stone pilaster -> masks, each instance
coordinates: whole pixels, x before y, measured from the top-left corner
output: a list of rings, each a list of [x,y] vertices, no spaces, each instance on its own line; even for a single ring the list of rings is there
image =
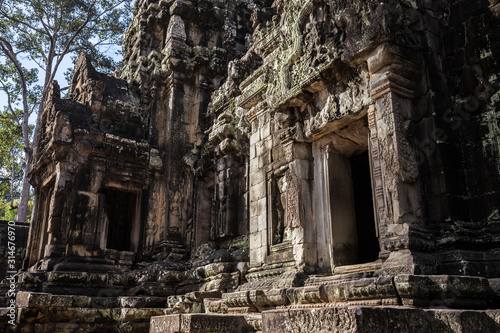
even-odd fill
[[[246,115],[251,124],[252,130],[250,137],[250,191],[250,225],[249,229],[250,233],[250,266],[260,266],[264,263],[268,253],[268,201],[266,171],[266,155],[270,154],[265,149],[266,145],[272,145],[272,136],[270,132],[262,129],[270,126],[270,120],[266,109],[262,109]]]
[[[369,108],[370,144],[370,151],[372,158],[372,179],[374,187],[376,216],[380,238],[382,257],[389,257],[384,265],[386,270],[391,273],[417,273],[422,271],[413,252],[414,248],[414,238],[418,238],[423,229],[424,217],[424,211],[418,166],[414,148],[409,139],[409,128],[413,114],[412,100],[414,96],[416,88],[414,77],[418,74],[415,63],[406,60],[400,53],[400,49],[388,43],[384,43],[377,47],[367,59],[371,77],[371,96],[374,104]],[[430,263],[425,259],[424,266]]]
[[[314,224],[313,218],[312,199],[312,176],[313,172],[312,153],[311,145],[309,143],[295,142],[292,131],[287,131],[281,137],[281,142],[288,165],[289,171],[289,183],[287,186],[287,222],[292,232],[292,238],[293,254],[296,265],[310,267],[312,270],[316,265],[316,228],[312,227]]]

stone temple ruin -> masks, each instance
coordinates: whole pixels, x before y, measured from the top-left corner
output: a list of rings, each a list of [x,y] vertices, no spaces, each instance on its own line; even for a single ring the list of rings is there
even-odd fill
[[[62,99],[55,81],[44,109],[35,164],[30,176],[38,199],[16,300],[17,332],[500,332],[500,4],[499,0],[388,0],[383,2],[368,0],[137,0],[132,22],[125,34],[123,69],[113,77],[98,73],[84,53],[77,59],[68,99]],[[7,332],[15,330],[3,315],[1,323]]]

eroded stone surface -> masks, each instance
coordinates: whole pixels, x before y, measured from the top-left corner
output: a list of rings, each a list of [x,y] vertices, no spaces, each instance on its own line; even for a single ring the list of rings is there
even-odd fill
[[[500,133],[498,122],[499,86],[498,1],[278,1],[139,0],[135,3],[133,20],[125,35],[124,67],[119,78],[97,73],[85,54],[78,58],[68,99],[62,99],[57,84],[53,82],[45,108],[31,181],[36,188],[37,200],[24,272],[18,277],[22,289],[35,293],[20,294],[18,304],[26,330],[60,330],[63,318],[75,318],[86,329],[83,312],[109,326],[147,330],[147,318],[160,312],[178,315],[152,320],[157,330],[238,329],[228,322],[233,318],[249,329],[266,332],[325,331],[331,327],[343,332],[412,331],[462,332],[499,329],[496,309],[499,305]]]
[[[244,316],[240,315],[219,315],[197,314],[183,314],[181,315],[170,315],[151,318],[151,324],[150,333],[175,333],[173,332],[198,333],[211,332],[216,333],[243,332],[241,333],[255,332],[253,328],[247,323]]]
[[[464,332],[496,332],[500,327],[499,310],[471,311],[463,310],[419,309],[404,307],[326,307],[326,308],[275,310],[263,312],[262,326],[264,332],[337,332],[358,333],[379,332],[383,333],[398,332],[413,332],[417,333],[424,332]]]

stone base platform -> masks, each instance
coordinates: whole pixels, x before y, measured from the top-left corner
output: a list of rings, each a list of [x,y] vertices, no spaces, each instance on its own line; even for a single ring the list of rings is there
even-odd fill
[[[175,314],[173,315],[168,315],[155,317],[151,318],[150,333],[245,333],[256,332],[254,328],[247,322],[244,315],[207,314]]]
[[[57,295],[45,293],[27,292],[17,292],[15,308],[0,308],[0,332],[43,333],[93,332],[98,333],[108,333],[124,332],[145,333],[149,332],[150,318],[154,316],[160,316],[173,313],[173,309],[167,307],[167,297],[137,296],[107,297],[93,297],[78,295]]]
[[[346,307],[333,307],[311,308],[279,309],[262,312],[262,333],[324,333],[328,332],[335,333],[450,333],[493,333],[500,332],[500,310],[462,310],[440,309],[424,309],[400,306],[380,306],[376,307],[364,306],[350,306]]]

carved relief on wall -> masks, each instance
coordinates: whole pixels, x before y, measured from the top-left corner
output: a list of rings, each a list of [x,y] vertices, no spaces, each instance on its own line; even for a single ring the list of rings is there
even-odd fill
[[[182,225],[182,214],[181,207],[182,197],[181,193],[178,191],[176,191],[170,202],[169,209],[169,233],[177,234],[181,231]]]
[[[303,30],[305,22],[303,22],[312,9],[312,2],[308,1],[305,4],[301,1],[292,1],[286,4],[289,8],[293,7],[298,9],[300,15],[291,15],[289,11],[282,13],[281,22],[274,20],[270,27],[261,31],[256,38],[257,45],[268,36],[272,35],[278,37],[271,45],[266,46],[275,50],[268,56],[272,61],[267,61],[269,65],[267,66],[266,75],[268,86],[266,94],[268,104],[275,108],[282,104],[291,97],[297,94],[296,88],[300,90],[298,84],[304,75],[305,66],[297,64],[303,53],[304,41],[304,37]],[[260,50],[261,56],[265,55],[268,50]],[[276,41],[278,44],[276,48]]]
[[[156,222],[152,220],[148,220],[147,225],[146,223],[146,228],[145,253],[150,252],[153,250],[155,243],[155,239],[156,233],[158,229],[158,226]]]
[[[227,227],[227,220],[228,200],[227,185],[225,181],[216,185],[217,193],[216,197],[218,202],[216,209],[215,223],[213,232],[214,238],[218,238],[220,236],[224,235]]]
[[[237,222],[238,210],[237,199],[239,191],[239,162],[235,155],[227,155],[217,161],[217,169],[220,170],[216,175],[213,205],[213,215],[211,229],[211,235],[212,239],[216,239],[235,235],[237,227]]]
[[[418,207],[413,207],[414,205],[411,193],[406,193],[407,189],[403,189],[402,184],[414,184],[418,175],[418,169],[416,159],[414,153],[406,136],[407,128],[405,127],[404,116],[402,113],[400,97],[391,92],[383,95],[377,108],[377,127],[379,131],[379,144],[384,172],[385,196],[386,212],[388,221],[399,223],[403,220],[409,221],[419,217],[420,212]]]
[[[170,19],[169,24],[167,30],[167,42],[171,39],[175,39],[181,41],[181,42],[185,42],[187,37],[186,32],[185,25],[182,19],[182,18],[177,15],[172,15]]]
[[[287,223],[290,228],[296,228],[302,226],[302,223],[300,218],[299,195],[299,191],[300,191],[297,177],[289,175],[287,181],[287,218],[286,216]]]
[[[288,187],[287,175],[286,171],[283,175],[283,171],[288,167],[279,169],[276,175],[272,176],[270,181],[271,191],[272,214],[272,245],[291,241],[292,235],[291,229],[287,220],[288,204],[287,196],[288,192],[287,185]]]
[[[386,216],[386,202],[384,190],[384,183],[382,167],[382,163],[378,138],[376,120],[376,113],[374,104],[369,106],[368,113],[368,124],[370,132],[369,137],[369,142],[368,142],[371,159],[372,181],[372,187],[374,196],[375,214],[375,222],[377,226],[376,230],[379,231],[377,235],[385,233],[386,225],[386,220],[381,218]]]

